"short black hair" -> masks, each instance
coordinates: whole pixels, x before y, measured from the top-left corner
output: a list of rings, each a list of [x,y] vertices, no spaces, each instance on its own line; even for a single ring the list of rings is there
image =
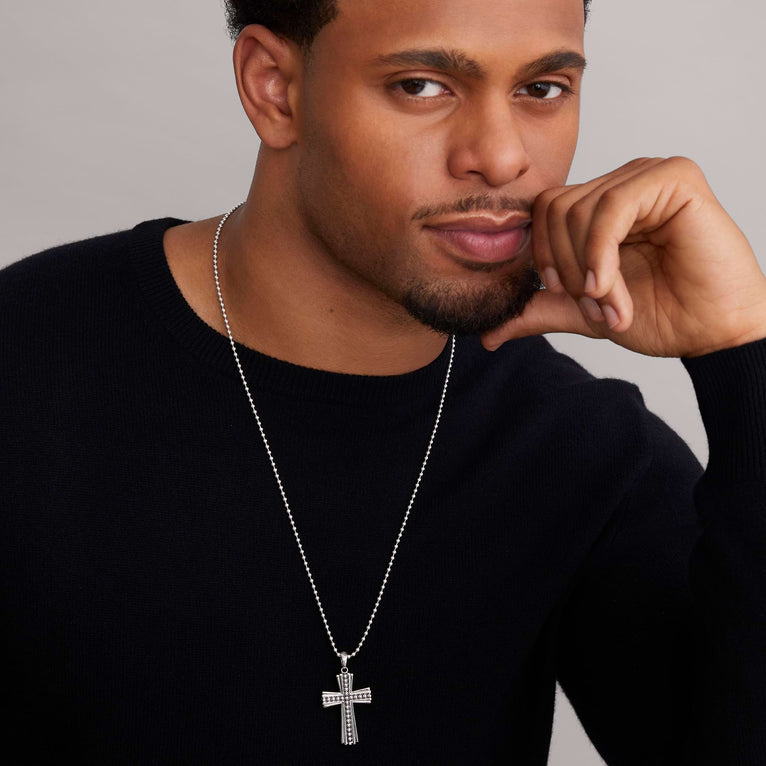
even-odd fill
[[[225,0],[227,23],[230,36],[235,40],[244,27],[250,24],[261,24],[276,34],[293,41],[305,52],[309,50],[316,36],[322,28],[336,17],[339,13],[337,0]]]
[[[236,39],[244,27],[250,24],[261,24],[276,34],[293,41],[305,52],[309,50],[316,36],[322,28],[338,15],[338,0],[225,0],[228,31],[232,38]],[[591,0],[583,0],[586,23]]]

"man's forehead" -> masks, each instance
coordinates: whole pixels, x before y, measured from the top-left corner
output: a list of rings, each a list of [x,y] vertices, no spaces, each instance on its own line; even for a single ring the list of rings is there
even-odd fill
[[[414,30],[412,25],[462,29],[469,33],[474,29],[493,27],[511,31],[515,29],[526,31],[546,24],[554,28],[562,25],[574,33],[584,28],[584,0],[336,0],[338,9],[336,21],[346,21],[346,28],[359,25],[361,32],[372,33],[379,29],[396,30],[405,33]]]
[[[439,49],[458,52],[479,64],[484,51],[489,58],[499,55],[517,61],[533,53],[533,58],[558,50],[582,51],[584,21],[583,0],[339,0],[339,15],[319,33],[335,54],[346,54],[358,64],[367,65],[404,51]]]

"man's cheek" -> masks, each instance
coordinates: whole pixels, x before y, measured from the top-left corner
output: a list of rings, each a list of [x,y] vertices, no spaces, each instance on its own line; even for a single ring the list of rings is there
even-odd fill
[[[437,151],[436,144],[413,142],[391,143],[378,147],[369,152],[368,166],[372,175],[392,200],[409,200],[417,204],[432,203],[437,199],[447,177],[446,162],[441,152]]]

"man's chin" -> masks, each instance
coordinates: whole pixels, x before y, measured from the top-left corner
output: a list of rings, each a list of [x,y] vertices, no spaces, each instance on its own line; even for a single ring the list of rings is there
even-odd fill
[[[531,299],[543,286],[538,273],[530,263],[521,272],[515,272],[502,281],[477,288],[458,282],[415,282],[410,285],[401,302],[410,315],[423,324],[441,333],[450,334],[482,334],[498,327],[505,322],[521,314]]]

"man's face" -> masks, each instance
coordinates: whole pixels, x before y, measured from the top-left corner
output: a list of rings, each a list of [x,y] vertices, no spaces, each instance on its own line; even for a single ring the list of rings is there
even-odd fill
[[[532,262],[528,235],[514,248],[514,234],[478,234],[479,252],[473,254],[461,246],[474,235],[444,235],[440,226],[460,227],[463,218],[482,216],[514,225],[531,214],[533,199],[544,189],[565,184],[577,142],[581,69],[572,56],[529,71],[530,64],[559,51],[583,54],[583,1],[577,0],[339,0],[340,16],[323,28],[313,44],[313,61],[305,73],[295,153],[298,206],[306,227],[335,263],[366,285],[399,304],[421,322],[441,332],[481,333],[520,313],[541,284]],[[394,56],[406,51],[455,51],[463,66],[444,69],[439,57]]]

